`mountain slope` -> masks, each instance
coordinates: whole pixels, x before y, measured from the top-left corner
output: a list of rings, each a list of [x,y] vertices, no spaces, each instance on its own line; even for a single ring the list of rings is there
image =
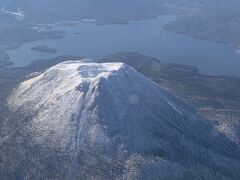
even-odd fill
[[[157,59],[133,52],[121,52],[119,53],[115,53],[98,61],[101,62],[122,62],[127,64],[135,69],[161,86],[167,89],[170,93],[179,98],[194,109],[195,112],[208,119],[211,120],[212,124],[221,132],[225,134],[231,140],[240,145],[240,120],[240,100],[239,96],[240,92],[240,78],[229,76],[213,76],[200,74],[196,68],[188,65],[170,64],[166,64],[162,63]]]
[[[37,76],[22,83],[13,91],[8,100],[9,107],[12,112],[12,118],[16,118],[16,126],[10,130],[0,141],[0,170],[0,178],[10,177],[14,178],[71,179],[167,179],[171,178],[188,179],[199,178],[212,179],[237,179],[240,175],[240,151],[238,146],[230,141],[215,129],[205,120],[195,115],[184,107],[178,107],[175,98],[170,96],[157,85],[125,64],[119,63],[86,63],[82,61],[68,61],[52,67]]]

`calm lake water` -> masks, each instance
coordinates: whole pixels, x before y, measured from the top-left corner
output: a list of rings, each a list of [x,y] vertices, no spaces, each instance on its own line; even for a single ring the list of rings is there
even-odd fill
[[[162,16],[155,19],[139,21],[135,21],[128,24],[106,25],[85,24],[80,24],[76,26],[72,26],[57,28],[66,31],[66,35],[63,39],[51,40],[42,40],[23,44],[20,48],[8,51],[10,58],[15,64],[15,66],[25,66],[34,60],[39,59],[47,59],[62,55],[77,55],[95,59],[100,58],[115,52],[124,51],[133,51],[138,52],[158,58],[163,62],[192,65],[199,68],[200,72],[210,74],[221,74],[240,75],[240,55],[236,53],[234,47],[228,45],[194,38],[184,35],[173,33],[163,30],[163,26],[174,20],[177,17],[171,16]],[[52,54],[41,52],[32,51],[31,48],[39,45],[45,45],[57,49],[59,53]]]

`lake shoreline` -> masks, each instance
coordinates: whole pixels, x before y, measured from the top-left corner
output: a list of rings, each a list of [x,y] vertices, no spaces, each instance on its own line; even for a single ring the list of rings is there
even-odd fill
[[[185,64],[191,65],[198,68],[203,74],[228,75],[240,75],[236,68],[240,63],[236,60],[240,57],[233,48],[226,44],[218,43],[206,40],[203,40],[176,33],[169,32],[168,30],[165,30],[165,26],[177,19],[177,16],[161,16],[157,18],[139,21],[132,21],[127,24],[118,24],[98,25],[95,23],[79,23],[66,26],[58,25],[51,30],[56,31],[64,31],[65,33],[64,37],[56,39],[47,39],[24,43],[20,48],[8,51],[10,55],[10,59],[17,67],[26,66],[34,60],[37,59],[49,59],[66,54],[77,55],[83,55],[90,58],[100,58],[115,52],[126,51],[133,51],[146,54],[163,60],[170,63]],[[45,53],[33,52],[31,47],[48,46],[57,50],[59,52],[51,53]],[[235,64],[229,64],[226,59],[231,59]],[[25,60],[20,62],[19,63],[19,58]]]

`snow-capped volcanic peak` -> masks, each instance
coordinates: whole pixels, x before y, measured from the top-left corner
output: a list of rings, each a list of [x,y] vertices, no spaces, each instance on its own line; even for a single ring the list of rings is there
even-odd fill
[[[76,86],[80,84],[84,81],[89,82],[94,82],[98,81],[101,77],[106,78],[117,71],[125,66],[121,63],[106,63],[102,64],[92,63],[83,63],[81,59],[80,61],[72,61],[64,62],[50,68],[46,71],[40,75],[34,78],[21,83],[19,87],[16,92],[20,95],[26,91],[35,87],[39,88],[39,91],[47,95],[46,98],[49,98],[50,94],[52,97],[55,93],[60,94],[65,93],[71,90],[75,90]],[[32,95],[40,96],[42,94],[37,93]]]
[[[59,152],[63,157],[68,156],[67,162],[68,166],[63,162],[58,161],[58,166],[62,166],[67,178],[59,178],[63,179],[159,179],[160,175],[164,179],[175,179],[180,176],[184,178],[187,173],[196,175],[196,177],[209,177],[218,173],[225,172],[228,164],[232,164],[231,169],[226,170],[233,176],[238,176],[240,163],[230,160],[234,157],[239,160],[240,150],[234,144],[224,137],[206,121],[190,112],[183,107],[176,104],[177,100],[173,97],[162,91],[160,87],[130,67],[122,63],[85,63],[84,60],[64,62],[50,68],[38,76],[23,82],[14,90],[8,99],[9,107],[16,116],[16,128],[1,142],[2,144],[10,138],[16,139],[16,149],[26,149],[22,152],[29,152],[29,146],[40,146],[44,153],[39,156],[47,162],[59,158]],[[220,164],[214,173],[209,164]],[[35,162],[35,154],[39,154],[38,148],[30,148],[36,151],[31,162]],[[26,162],[25,158],[30,156],[19,153],[23,159],[18,161]],[[19,139],[26,139],[27,144],[19,144]],[[52,172],[48,165],[46,171]],[[49,149],[56,149],[56,151],[49,151]],[[199,157],[199,151],[203,153]],[[10,137],[11,133],[15,135]]]
[[[118,136],[128,135],[132,142],[128,144],[130,149],[141,149],[150,144],[154,145],[154,142],[149,141],[150,136],[148,128],[154,127],[154,122],[159,120],[158,114],[162,111],[170,111],[178,116],[183,116],[169,102],[161,93],[157,85],[143,76],[132,68],[122,63],[85,63],[81,60],[79,61],[70,61],[61,63],[50,68],[38,76],[23,82],[14,90],[8,101],[9,107],[14,111],[21,109],[28,115],[34,116],[33,121],[30,122],[36,142],[47,142],[51,145],[63,147],[74,138],[75,134],[76,128],[80,128],[88,142],[94,144],[101,144],[102,147],[106,143],[110,143],[111,141],[108,133],[119,132]],[[146,132],[144,136],[141,133]],[[129,134],[131,130],[135,130]]]
[[[72,138],[71,121],[74,122],[73,118],[77,118],[87,107],[88,105],[95,101],[99,93],[99,88],[100,82],[112,76],[117,76],[122,72],[126,72],[131,69],[122,63],[104,63],[100,64],[96,63],[83,63],[87,60],[81,60],[77,61],[69,61],[61,63],[50,68],[38,76],[23,82],[16,88],[8,100],[9,107],[14,111],[18,110],[20,107],[27,114],[31,114],[35,113],[34,119],[31,126],[34,126],[34,133],[42,135],[36,139],[40,141],[46,141],[49,131],[54,132],[50,141],[55,144],[59,138],[65,139],[68,141]],[[67,145],[63,143],[61,146]]]
[[[29,80],[25,81],[18,86],[13,95],[9,100],[10,107],[16,107],[25,103],[29,101],[36,101],[36,105],[42,105],[52,101],[56,98],[65,95],[76,94],[74,95],[79,96],[79,92],[77,91],[83,84],[93,84],[97,85],[101,78],[107,78],[118,71],[126,65],[119,63],[105,63],[101,64],[95,63],[84,63],[85,60],[80,60],[78,61],[70,61],[64,62],[50,68],[43,73],[36,77]],[[71,102],[66,101],[66,105]],[[64,104],[61,105],[64,107]]]

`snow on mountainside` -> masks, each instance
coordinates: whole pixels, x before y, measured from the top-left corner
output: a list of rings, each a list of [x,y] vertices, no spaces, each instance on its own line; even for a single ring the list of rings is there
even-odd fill
[[[22,82],[12,93],[8,100],[9,107],[19,123],[10,137],[5,137],[0,148],[0,158],[9,165],[0,168],[1,172],[0,179],[7,176],[22,178],[30,177],[68,179],[167,179],[173,178],[186,179],[200,178],[209,179],[236,179],[240,177],[240,150],[238,146],[230,141],[213,127],[205,120],[195,115],[184,107],[180,107],[174,103],[174,98],[162,91],[160,87],[130,67],[122,63],[88,63],[81,61],[67,61],[59,64],[48,69],[36,77]],[[27,167],[22,165],[27,162]]]

